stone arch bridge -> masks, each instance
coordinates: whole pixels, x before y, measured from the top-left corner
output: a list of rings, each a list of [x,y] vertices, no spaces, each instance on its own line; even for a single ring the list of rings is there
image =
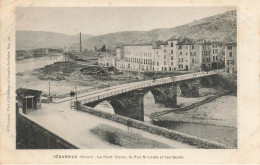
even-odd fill
[[[222,70],[214,70],[216,71],[204,72],[200,72],[171,77],[169,77],[153,80],[144,81],[126,84],[116,86],[102,89],[96,91],[92,94],[84,97],[77,101],[77,104],[83,104],[90,107],[94,107],[105,100],[109,101],[113,108],[116,114],[142,121],[144,121],[144,97],[150,90],[153,95],[156,103],[160,103],[167,107],[177,107],[177,88],[179,87],[182,94],[186,97],[195,97],[199,96],[199,89],[200,85],[204,86],[209,87],[216,85],[217,81],[216,75]]]

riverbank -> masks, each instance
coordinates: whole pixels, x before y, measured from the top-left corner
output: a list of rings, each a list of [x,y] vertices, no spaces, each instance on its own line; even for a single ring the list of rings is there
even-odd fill
[[[223,126],[228,127],[237,128],[237,97],[228,95],[227,96],[223,96],[209,103],[204,104],[187,111],[183,112],[174,113],[174,112],[163,115],[156,117],[156,120],[161,121],[167,121],[182,122],[195,123],[204,124],[208,124],[218,126]]]

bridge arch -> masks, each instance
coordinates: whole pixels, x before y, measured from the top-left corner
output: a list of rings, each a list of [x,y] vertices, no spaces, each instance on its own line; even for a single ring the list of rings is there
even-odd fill
[[[113,114],[115,114],[115,112],[114,108],[111,104],[109,100],[104,100],[100,102],[93,107],[94,108],[101,111],[107,112]]]
[[[120,100],[112,99],[111,98],[110,103],[114,110],[115,114],[123,116],[127,116],[128,112],[126,111],[127,109],[126,105]]]
[[[163,96],[164,98],[164,94],[159,90],[155,88],[156,89],[152,89],[148,91],[145,95],[145,97],[147,93],[150,92],[151,92],[154,98],[156,104],[157,103],[161,103],[162,101]]]
[[[106,112],[119,115],[124,116],[126,115],[126,109],[127,109],[125,105],[121,100],[111,99],[106,99],[108,100],[104,100],[97,102],[89,103],[85,105],[88,106],[89,106],[96,109]],[[99,107],[102,106],[104,107]]]
[[[187,96],[191,95],[190,94],[191,89],[190,88],[189,84],[186,82],[181,82],[183,83],[179,83],[178,85],[180,89],[182,95]]]

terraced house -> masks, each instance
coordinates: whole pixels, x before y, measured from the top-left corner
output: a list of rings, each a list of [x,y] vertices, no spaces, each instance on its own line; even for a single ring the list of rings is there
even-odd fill
[[[227,67],[226,71],[233,73],[236,71],[236,65],[232,65],[236,63],[236,47],[233,45],[229,45],[228,47],[224,44],[220,42],[211,42],[201,41],[201,42],[186,38],[180,40],[178,39],[171,39],[164,42],[160,41],[157,41],[151,44],[143,44],[127,45],[120,49],[122,50],[117,50],[117,54],[118,60],[116,61],[118,69],[124,70],[143,71],[161,71],[165,72],[180,71],[195,71],[224,68],[225,63]],[[124,52],[124,54],[120,56],[120,52]]]
[[[225,46],[225,69],[227,73],[236,73],[237,71],[237,44],[235,43],[230,43],[226,45]]]

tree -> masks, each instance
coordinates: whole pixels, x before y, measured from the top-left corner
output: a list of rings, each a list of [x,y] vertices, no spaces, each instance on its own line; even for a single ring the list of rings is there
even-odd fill
[[[106,45],[104,43],[103,46],[99,49],[101,52],[105,52],[106,50]]]

